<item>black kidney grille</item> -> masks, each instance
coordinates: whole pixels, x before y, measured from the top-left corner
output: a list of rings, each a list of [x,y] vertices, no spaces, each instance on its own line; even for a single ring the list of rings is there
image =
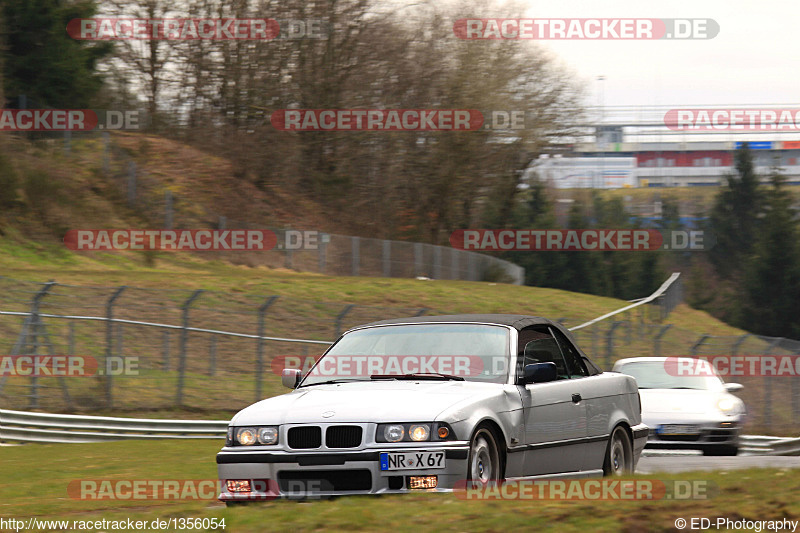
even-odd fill
[[[306,449],[319,448],[321,445],[321,428],[317,426],[301,426],[288,429],[288,447],[296,449]]]
[[[353,448],[357,447],[361,444],[362,436],[362,428],[359,426],[330,426],[326,432],[326,446],[329,448]]]

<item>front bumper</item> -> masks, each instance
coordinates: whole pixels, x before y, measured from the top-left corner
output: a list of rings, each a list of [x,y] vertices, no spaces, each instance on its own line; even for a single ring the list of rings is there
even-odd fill
[[[281,498],[308,499],[344,495],[401,493],[426,491],[441,492],[451,492],[457,483],[466,479],[469,444],[465,442],[449,442],[414,446],[375,446],[356,451],[335,451],[295,452],[276,450],[225,448],[217,455],[218,475],[224,489],[218,499],[225,502],[246,501],[260,501]],[[393,471],[382,471],[380,465],[380,452],[424,452],[445,450],[445,464],[443,468]],[[437,487],[432,489],[409,489],[408,482],[410,476],[437,476]],[[250,480],[251,492],[229,492],[226,480]]]
[[[660,427],[664,424],[652,424],[647,441],[647,447],[657,449],[702,449],[717,446],[738,446],[741,427],[738,422],[728,421],[724,422],[714,421],[693,421],[685,425],[694,427],[691,432],[684,434],[664,434]]]

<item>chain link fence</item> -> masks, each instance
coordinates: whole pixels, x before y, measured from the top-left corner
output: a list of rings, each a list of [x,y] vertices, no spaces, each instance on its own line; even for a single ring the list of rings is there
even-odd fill
[[[316,356],[344,331],[356,325],[388,318],[456,313],[460,310],[371,306],[340,302],[323,302],[279,296],[229,292],[149,289],[133,287],[98,287],[32,282],[0,277],[0,355],[80,355],[97,363],[96,371],[84,377],[15,376],[0,372],[0,407],[8,409],[39,409],[51,412],[142,411],[165,409],[205,412],[235,411],[252,402],[285,392],[280,383],[280,368],[272,368],[278,356]],[[730,355],[757,354],[792,355],[800,353],[800,342],[754,335],[715,336],[677,327],[667,321],[670,312],[679,304],[681,291],[679,279],[655,300],[573,331],[579,344],[596,363],[608,371],[619,358],[645,356]],[[748,407],[747,431],[795,433],[800,417],[800,377],[736,377],[746,387],[740,394]],[[583,324],[590,316],[576,317],[553,317],[571,328]]]
[[[202,252],[204,256],[250,266],[265,266],[340,276],[421,277],[434,279],[501,282],[517,284],[524,284],[524,268],[505,260],[490,255],[431,244],[321,233],[313,230],[314,244],[300,242],[298,248],[288,246],[292,241],[286,234],[291,231],[293,236],[305,233],[307,229],[276,228],[263,224],[229,218],[208,210],[203,206],[180,196],[171,185],[138,165],[134,156],[138,152],[146,152],[145,148],[136,149],[120,145],[109,132],[80,134],[80,139],[94,145],[92,149],[100,154],[99,172],[111,182],[126,204],[157,227],[168,229],[212,229],[216,230],[237,229],[267,229],[276,233],[278,246],[270,251]],[[64,146],[70,146],[73,137],[67,137]]]

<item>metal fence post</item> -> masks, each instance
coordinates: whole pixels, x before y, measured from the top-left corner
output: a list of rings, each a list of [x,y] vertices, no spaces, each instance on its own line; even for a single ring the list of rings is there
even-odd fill
[[[335,336],[338,340],[342,333],[342,321],[345,316],[355,307],[355,304],[347,304],[343,309],[337,316],[335,320],[335,332],[336,332]]]
[[[117,288],[107,302],[106,307],[106,353],[105,362],[106,384],[106,408],[113,408],[113,379],[110,365],[113,355],[113,309],[114,303],[117,299],[128,286],[122,286]]]
[[[382,240],[382,268],[384,277],[391,277],[391,240]]]
[[[352,276],[359,276],[360,258],[360,237],[351,237],[351,245],[352,267]]]
[[[262,400],[262,385],[264,365],[263,357],[264,347],[264,342],[265,316],[268,309],[278,298],[277,294],[268,298],[258,309],[258,323],[256,360],[255,387],[255,401]]]
[[[163,362],[162,366],[164,371],[170,371],[170,334],[169,330],[163,331]]]
[[[654,356],[661,356],[661,340],[663,337],[672,326],[672,324],[668,324],[663,326],[662,326],[660,330],[654,338]]]
[[[186,366],[186,358],[188,339],[189,315],[190,305],[205,291],[201,289],[195,291],[192,295],[182,306],[182,320],[181,339],[178,368],[178,379],[176,395],[176,406],[183,406],[183,394]]]
[[[764,418],[766,430],[771,430],[772,426],[772,386],[773,380],[765,372],[764,379]],[[775,347],[785,338],[779,337],[772,340],[772,341],[763,353],[763,355],[770,355]]]
[[[414,259],[414,277],[418,277],[422,275],[422,266],[423,252],[422,243],[414,243],[413,247]]]
[[[614,321],[606,334],[606,369],[610,369],[614,352],[613,345],[614,332],[619,326],[624,323],[621,321]]]
[[[117,354],[119,358],[120,358],[118,362],[122,362],[123,354],[123,342],[124,324],[120,323],[116,325],[117,335]]]
[[[164,225],[165,229],[169,230],[173,230],[173,200],[172,193],[168,188],[165,192],[165,196],[164,221]]]
[[[742,334],[733,345],[731,351],[731,355],[737,355],[739,349],[746,339],[752,335],[749,334]]]
[[[328,243],[323,241],[319,243],[318,248],[318,267],[319,273],[324,273],[326,268],[326,255]]]
[[[697,355],[698,352],[700,348],[710,336],[706,334],[700,336],[700,337],[694,344],[690,350],[692,356]]]
[[[216,350],[217,338],[215,335],[211,335],[209,343],[209,376],[214,376],[216,372]]]
[[[127,189],[128,202],[129,206],[133,206],[136,201],[137,192],[136,173],[137,173],[135,161],[129,161],[128,164]]]
[[[451,279],[456,280],[461,279],[459,264],[460,255],[460,251],[454,247],[451,251]]]
[[[103,144],[102,167],[103,174],[107,177],[110,173],[110,134],[107,130],[102,133]]]
[[[68,355],[73,356],[75,355],[75,326],[74,322],[69,322],[68,327]]]

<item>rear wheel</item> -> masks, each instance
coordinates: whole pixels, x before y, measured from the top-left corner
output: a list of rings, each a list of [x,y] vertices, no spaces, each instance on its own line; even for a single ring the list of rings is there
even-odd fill
[[[491,481],[498,481],[502,478],[500,455],[496,440],[492,432],[486,426],[478,429],[472,439],[470,447],[468,466],[468,479],[472,481],[479,481],[485,484]]]
[[[618,476],[629,475],[633,473],[633,453],[630,438],[625,428],[621,426],[617,426],[612,433],[608,443],[603,469],[605,476]]]

